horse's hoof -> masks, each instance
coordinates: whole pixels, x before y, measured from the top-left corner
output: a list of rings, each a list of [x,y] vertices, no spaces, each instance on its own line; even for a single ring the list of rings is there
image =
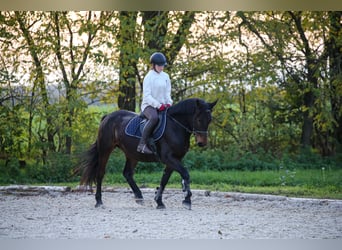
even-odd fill
[[[96,202],[95,208],[102,207],[103,205],[103,203],[102,202],[98,202],[97,204]]]
[[[183,207],[189,210],[191,210],[191,202],[185,201],[182,202]]]
[[[136,197],[135,202],[140,205],[144,205],[144,199],[142,198],[137,198]]]
[[[157,207],[155,208],[160,209],[165,209],[167,207],[163,204],[161,205],[157,205]]]

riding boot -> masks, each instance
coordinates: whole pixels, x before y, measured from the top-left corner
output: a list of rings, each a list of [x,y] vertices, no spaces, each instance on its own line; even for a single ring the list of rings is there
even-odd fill
[[[151,133],[155,125],[150,123],[152,122],[148,121],[145,126],[142,134],[142,138],[141,138],[137,148],[137,151],[144,154],[153,154],[153,152],[149,147],[147,144],[147,140]]]

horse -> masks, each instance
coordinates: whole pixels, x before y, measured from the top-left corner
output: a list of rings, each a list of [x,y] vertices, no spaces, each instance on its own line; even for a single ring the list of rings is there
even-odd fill
[[[162,198],[163,192],[171,175],[175,171],[179,173],[182,179],[182,191],[186,194],[182,203],[185,208],[191,210],[191,199],[192,193],[190,189],[190,176],[188,171],[181,163],[182,159],[186,154],[190,146],[190,136],[194,134],[196,144],[201,147],[207,146],[208,127],[212,119],[212,111],[217,102],[208,103],[202,99],[196,98],[190,98],[181,101],[167,109],[166,120],[166,124],[163,135],[152,145],[156,154],[144,154],[136,151],[139,139],[125,134],[125,128],[132,118],[138,116],[138,114],[127,110],[121,110],[115,111],[103,117],[100,123],[96,140],[85,153],[78,167],[78,171],[81,175],[80,185],[89,185],[96,184],[96,189],[95,198],[96,202],[95,207],[99,207],[103,205],[102,198],[102,183],[107,162],[112,151],[117,147],[124,152],[126,159],[123,175],[133,192],[137,203],[143,204],[143,196],[141,191],[134,179],[134,170],[138,162],[160,162],[166,165],[160,182],[160,186],[157,189],[154,199],[157,204],[157,209],[161,209],[165,208]]]

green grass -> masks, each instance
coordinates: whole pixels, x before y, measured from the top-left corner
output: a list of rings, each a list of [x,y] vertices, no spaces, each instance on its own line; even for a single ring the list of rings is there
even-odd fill
[[[239,171],[235,170],[229,171],[208,171],[190,170],[191,182],[191,188],[214,191],[252,193],[282,195],[284,196],[295,197],[324,198],[327,199],[342,199],[342,169],[315,170],[311,169],[291,171],[284,170],[276,171]],[[142,172],[138,169],[134,177],[138,185],[151,188],[156,188],[159,184],[162,175],[162,171],[155,171],[150,173]],[[129,187],[121,173],[109,173],[105,175],[103,186],[122,187]],[[181,189],[181,179],[178,173],[173,173],[166,188],[174,188]],[[75,187],[79,184],[78,182],[65,183],[39,183],[36,185],[63,185]]]
[[[337,170],[317,170],[279,171],[225,171],[221,172],[215,171],[190,171],[192,189],[202,189],[214,191],[235,192],[243,192],[281,195],[293,197],[328,198],[333,199],[342,199],[342,169]],[[135,176],[138,185],[154,188],[158,186],[161,178],[162,172],[155,172],[151,173],[137,173]],[[109,174],[105,176],[104,185],[111,186],[128,186],[124,178],[119,174]],[[178,173],[174,173],[171,177],[169,182],[166,188],[181,188],[181,179]]]

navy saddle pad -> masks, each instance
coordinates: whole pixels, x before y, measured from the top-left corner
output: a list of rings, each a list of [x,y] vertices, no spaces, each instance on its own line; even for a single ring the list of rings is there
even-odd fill
[[[141,138],[143,129],[144,128],[147,121],[147,119],[140,115],[136,115],[138,116],[133,117],[128,123],[125,129],[126,136],[127,135],[132,136],[137,138]],[[166,125],[166,111],[162,111],[164,112],[159,112],[158,117],[159,117],[159,121],[156,126],[156,127],[153,132],[152,135],[153,140],[156,141],[160,139],[164,133]]]

